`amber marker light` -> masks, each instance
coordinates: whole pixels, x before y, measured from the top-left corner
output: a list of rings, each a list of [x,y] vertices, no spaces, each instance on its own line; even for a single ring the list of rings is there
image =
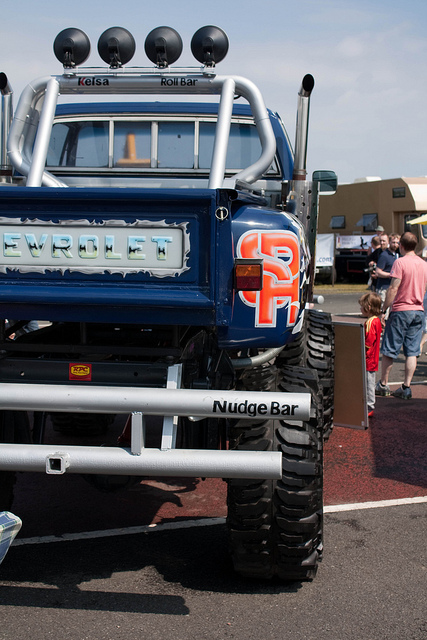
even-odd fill
[[[248,259],[238,258],[235,259],[234,272],[234,289],[238,291],[258,291],[262,289],[263,281],[263,259]]]

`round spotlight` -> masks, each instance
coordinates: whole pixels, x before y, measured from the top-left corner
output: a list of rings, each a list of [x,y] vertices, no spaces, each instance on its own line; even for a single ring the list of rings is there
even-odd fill
[[[224,59],[228,51],[229,45],[228,37],[224,31],[218,27],[214,26],[205,26],[196,31],[191,41],[191,50],[195,59],[209,67],[213,67]]]
[[[148,58],[158,67],[164,68],[177,61],[182,52],[183,46],[182,40],[178,32],[172,28],[163,26],[151,31],[146,38],[145,43],[145,51]]]
[[[88,57],[90,53],[90,42],[88,37],[82,30],[75,28],[67,28],[62,31],[56,36],[53,47],[56,58],[62,63],[65,68],[70,68],[81,65]]]
[[[98,52],[102,60],[108,64],[112,68],[120,67],[131,60],[135,52],[136,46],[135,41],[132,35],[127,29],[119,27],[112,27],[103,32],[98,41]]]

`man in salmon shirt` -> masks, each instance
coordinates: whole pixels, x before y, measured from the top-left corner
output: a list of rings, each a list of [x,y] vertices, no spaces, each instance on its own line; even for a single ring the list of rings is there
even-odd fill
[[[405,377],[403,385],[390,395],[409,400],[412,396],[410,385],[416,368],[423,328],[424,309],[423,300],[427,285],[427,262],[416,255],[415,250],[417,243],[416,235],[406,231],[400,239],[400,246],[402,257],[395,261],[390,272],[391,281],[382,310],[381,320],[390,306],[390,315],[386,325],[381,350],[382,355],[381,368],[381,377],[375,388],[376,395],[389,396],[388,378],[393,362],[398,356],[402,345],[405,358]]]

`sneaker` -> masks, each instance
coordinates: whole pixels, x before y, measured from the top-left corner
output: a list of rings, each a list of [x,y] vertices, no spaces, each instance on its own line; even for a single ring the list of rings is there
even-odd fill
[[[406,399],[410,399],[412,398],[412,394],[411,389],[410,387],[405,388],[401,387],[394,391],[391,395],[398,398]]]
[[[378,381],[375,387],[375,395],[382,396],[390,396],[390,389],[388,385],[384,385],[379,381]]]

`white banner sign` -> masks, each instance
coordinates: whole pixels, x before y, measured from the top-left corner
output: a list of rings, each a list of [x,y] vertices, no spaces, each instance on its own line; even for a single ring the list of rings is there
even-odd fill
[[[352,249],[367,250],[370,246],[371,240],[374,235],[337,235],[336,240],[336,249]]]
[[[334,262],[334,234],[320,234],[317,236],[316,247],[316,267],[327,266],[333,266]]]

